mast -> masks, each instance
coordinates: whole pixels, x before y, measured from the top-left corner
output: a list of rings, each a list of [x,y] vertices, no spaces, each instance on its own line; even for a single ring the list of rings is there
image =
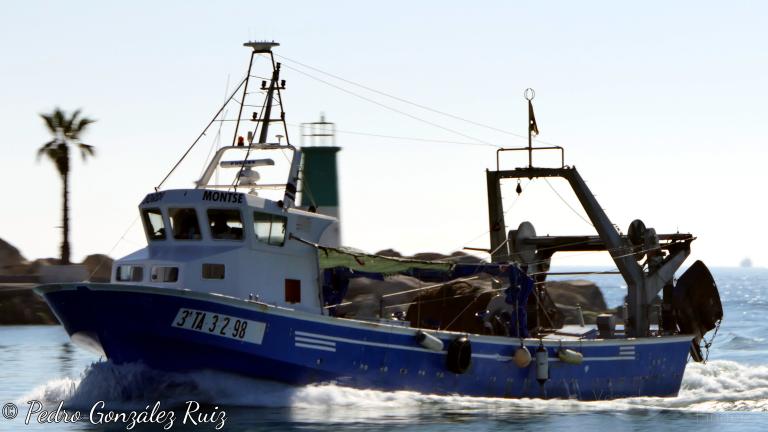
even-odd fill
[[[246,104],[248,83],[250,77],[254,59],[256,54],[268,54],[272,67],[272,75],[268,85],[266,80],[262,80],[261,89],[266,92],[261,114],[254,112],[250,120],[256,122],[261,128],[258,140],[258,144],[266,144],[268,141],[269,126],[272,121],[279,121],[283,122],[286,143],[291,144],[288,140],[287,126],[285,123],[285,114],[282,103],[280,91],[285,89],[285,80],[280,80],[280,74],[281,64],[275,61],[272,48],[280,45],[276,42],[256,41],[243,43],[244,46],[252,48],[251,56],[248,69],[248,74],[245,81],[243,96],[241,100],[232,145],[238,144],[239,128],[243,110]],[[271,115],[275,98],[275,92],[277,92],[278,103],[280,106],[280,118],[272,120]]]
[[[265,101],[265,105],[263,118],[261,120],[261,131],[258,143],[263,144],[267,142],[269,126],[271,119],[271,112],[272,110],[274,93],[276,88],[280,70],[280,63],[274,64],[274,59],[272,58],[273,63],[274,66],[271,80],[267,89],[262,83],[262,90],[267,90]],[[272,53],[270,51],[270,56],[272,57]]]

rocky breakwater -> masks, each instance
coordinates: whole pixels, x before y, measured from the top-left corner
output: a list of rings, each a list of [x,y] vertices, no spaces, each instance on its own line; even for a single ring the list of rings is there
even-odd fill
[[[0,238],[0,325],[43,324],[58,324],[57,320],[43,299],[34,293],[33,288],[41,282],[40,276],[48,268],[59,265],[59,260],[54,258],[44,258],[31,261],[27,260],[16,247]],[[89,275],[89,280],[95,282],[109,282],[111,270],[113,260],[106,255],[96,254],[87,256],[81,264]]]

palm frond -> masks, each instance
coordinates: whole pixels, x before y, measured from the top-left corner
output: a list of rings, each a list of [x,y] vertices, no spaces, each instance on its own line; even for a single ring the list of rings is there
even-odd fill
[[[76,135],[76,131],[74,128],[75,123],[79,115],[80,115],[81,109],[76,109],[72,114],[66,121],[63,128],[66,135],[72,134]]]
[[[95,147],[81,142],[79,136],[94,120],[86,117],[82,117],[80,109],[76,110],[69,116],[57,106],[51,114],[40,114],[45,121],[48,128],[53,136],[52,140],[46,143],[38,149],[37,156],[38,160],[44,156],[53,161],[62,175],[66,175],[69,171],[69,160],[70,146],[77,146],[84,161],[89,156],[95,156]]]
[[[64,113],[61,109],[57,107],[54,112],[53,115],[54,120],[54,124],[57,128],[63,128],[66,122]]]
[[[85,144],[84,143],[80,143],[79,142],[78,147],[80,150],[81,156],[84,161],[86,160],[87,156],[95,156],[95,150],[94,146]]]
[[[48,155],[50,158],[50,150],[54,148],[54,145],[58,142],[56,141],[58,140],[54,139],[46,143],[38,149],[37,154],[37,159],[39,162],[40,158],[44,155]]]
[[[74,128],[76,130],[79,132],[83,132],[88,125],[93,123],[97,121],[96,120],[84,117],[80,119],[80,120]]]
[[[44,120],[50,132],[54,134],[56,133],[56,129],[55,121],[52,115],[40,114],[40,115]]]

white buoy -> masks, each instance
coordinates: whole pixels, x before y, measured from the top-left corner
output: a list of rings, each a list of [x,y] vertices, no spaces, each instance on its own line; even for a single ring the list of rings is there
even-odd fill
[[[423,331],[419,330],[416,334],[416,337],[419,343],[425,348],[435,351],[443,351],[443,342],[438,338]]]
[[[548,353],[546,349],[543,345],[540,345],[536,352],[536,373],[537,381],[543,385],[549,378],[549,364]]]
[[[562,362],[570,364],[578,365],[583,362],[583,354],[573,350],[565,348],[560,348],[558,351],[558,357]]]
[[[528,367],[532,361],[532,357],[530,352],[525,346],[521,346],[515,350],[513,357],[513,360],[517,367],[522,368]]]

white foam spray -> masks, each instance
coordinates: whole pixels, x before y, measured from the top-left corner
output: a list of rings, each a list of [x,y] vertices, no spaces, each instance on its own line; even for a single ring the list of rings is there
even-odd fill
[[[543,414],[580,412],[655,411],[676,410],[697,412],[768,411],[768,365],[748,365],[718,359],[705,364],[688,364],[679,396],[672,398],[640,397],[608,401],[584,402],[568,400],[511,399],[428,395],[405,391],[390,392],[353,389],[330,384],[296,387],[211,371],[204,371],[188,374],[164,373],[151,370],[141,365],[114,365],[108,362],[95,363],[85,370],[79,379],[65,378],[54,380],[36,388],[19,400],[24,401],[35,399],[50,403],[64,400],[66,405],[75,408],[88,407],[98,400],[107,401],[112,408],[138,408],[158,399],[169,405],[180,404],[191,399],[210,404],[238,407],[288,407],[294,417],[312,421],[392,421],[427,412],[432,414],[459,410],[463,413],[508,413]]]

